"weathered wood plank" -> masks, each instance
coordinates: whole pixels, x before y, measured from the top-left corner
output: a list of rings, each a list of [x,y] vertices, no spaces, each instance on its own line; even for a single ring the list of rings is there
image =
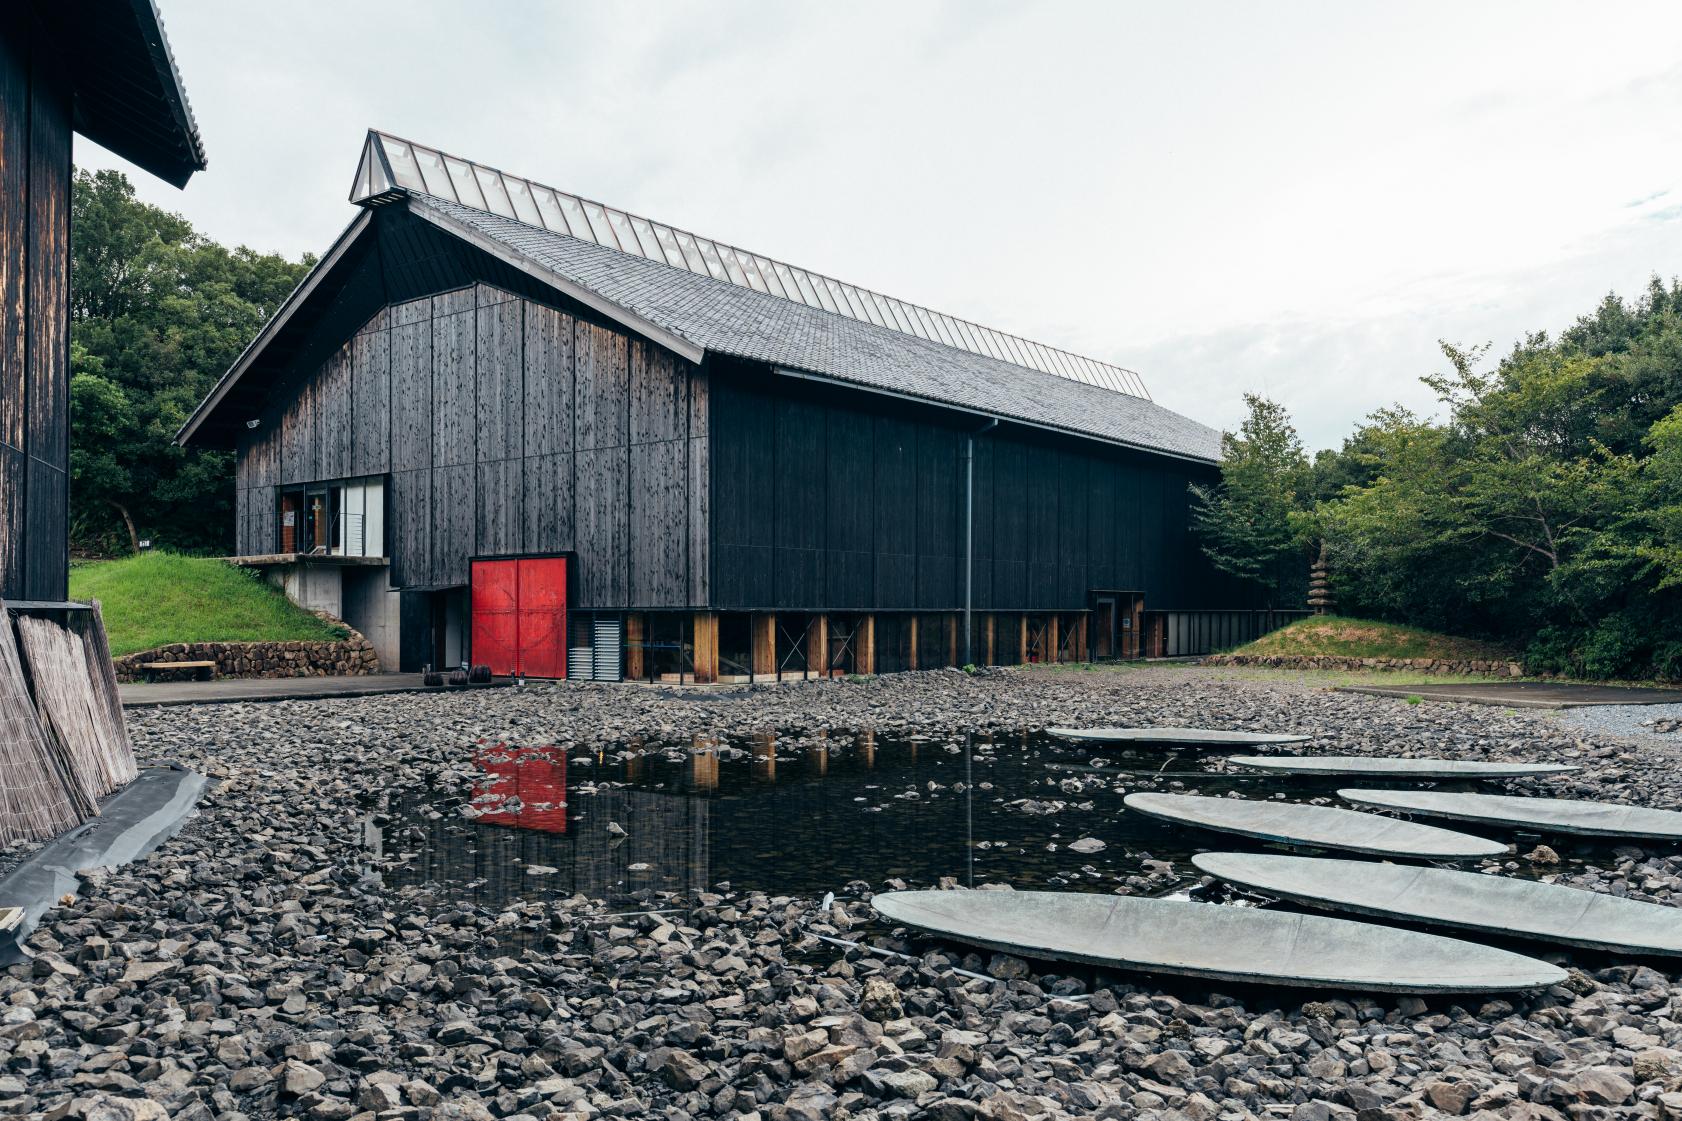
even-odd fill
[[[524,422],[523,418],[524,376],[522,366],[524,342],[522,303],[516,299],[482,305],[477,312],[477,348],[476,455],[480,462],[519,459],[524,453]]]
[[[586,449],[575,453],[575,509],[579,575],[580,606],[595,608],[621,607],[628,602],[628,451],[627,447]]]
[[[522,460],[522,540],[527,551],[537,553],[568,551],[574,547],[573,487],[572,482],[573,456],[569,453],[528,457]]]
[[[474,314],[470,312],[438,316],[432,321],[433,341],[433,410],[432,463],[439,467],[473,463],[476,457],[476,326]]]
[[[630,490],[629,533],[630,603],[640,607],[685,606],[688,592],[688,469],[687,440],[634,444],[630,450]]]
[[[710,437],[700,437],[687,440],[688,456],[688,602],[698,607],[711,604],[711,551],[710,510],[711,506]]]
[[[392,583],[398,586],[422,586],[434,583],[430,550],[431,532],[431,471],[423,470],[394,472],[390,477],[391,492],[389,499],[390,523],[387,528],[388,550],[392,558]]]
[[[351,473],[352,365],[349,343],[331,355],[317,376],[317,388],[320,404],[321,430],[320,479],[334,479],[348,477]]]
[[[577,321],[575,333],[575,451],[624,446],[627,440],[629,375],[627,341],[623,336],[582,321]]]
[[[526,456],[565,456],[569,461],[573,450],[573,355],[575,326],[573,317],[538,304],[528,303],[525,310],[524,338],[524,447]]]
[[[479,463],[476,468],[476,518],[475,551],[476,555],[511,555],[523,551],[522,536],[522,462],[517,459]]]
[[[427,470],[431,465],[433,400],[432,345],[431,320],[427,318],[394,326],[391,332],[391,471]],[[415,301],[404,307],[411,308],[429,301]]]
[[[677,360],[665,350],[639,341],[631,343],[629,356],[630,402],[630,442],[636,444],[681,438],[685,436],[688,420],[687,380],[679,369]]]
[[[432,472],[431,525],[432,582],[441,585],[463,585],[468,582],[470,557],[474,549],[476,515],[474,466],[468,464],[435,467]]]
[[[392,430],[391,335],[388,330],[365,331],[355,339],[353,351],[353,436],[352,473],[356,475],[383,474],[391,469]]]

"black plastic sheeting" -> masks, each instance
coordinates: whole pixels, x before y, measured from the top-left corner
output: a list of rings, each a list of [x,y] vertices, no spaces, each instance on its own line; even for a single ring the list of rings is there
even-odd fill
[[[94,868],[119,866],[143,858],[180,830],[209,783],[205,776],[175,765],[144,769],[136,780],[104,802],[100,816],[52,840],[0,879],[0,906],[20,907],[25,915],[17,928],[0,936],[0,966],[12,964],[30,956],[22,944],[46,910],[80,887],[80,873]]]

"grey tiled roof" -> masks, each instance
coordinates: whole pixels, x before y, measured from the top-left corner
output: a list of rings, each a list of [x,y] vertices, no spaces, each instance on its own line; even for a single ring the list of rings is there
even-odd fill
[[[1141,398],[980,355],[697,274],[436,197],[416,195],[413,202],[499,243],[539,267],[707,350],[812,373],[858,385],[1183,457],[1215,462],[1220,456],[1220,432]]]

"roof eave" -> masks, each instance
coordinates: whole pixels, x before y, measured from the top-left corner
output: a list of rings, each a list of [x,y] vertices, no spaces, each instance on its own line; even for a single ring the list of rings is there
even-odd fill
[[[180,428],[173,439],[176,444],[186,446],[273,339],[292,317],[373,221],[373,210],[363,210],[346,228],[332,246],[288,296],[276,312]]]
[[[409,212],[506,264],[533,277],[570,298],[691,362],[698,363],[704,358],[705,348],[690,340],[653,322],[645,317],[549,269],[501,241],[454,219],[427,205],[422,197],[410,194],[408,202]]]
[[[1129,441],[1097,433],[1072,429],[996,410],[983,409],[901,391],[892,390],[842,377],[773,363],[770,367],[777,375],[838,386],[848,389],[920,404],[988,421],[1017,426],[1202,465],[1218,466],[1219,460],[1139,442]]]

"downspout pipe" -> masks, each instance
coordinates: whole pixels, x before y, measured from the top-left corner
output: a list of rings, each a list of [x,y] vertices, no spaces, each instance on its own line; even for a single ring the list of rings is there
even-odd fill
[[[964,623],[964,665],[973,665],[973,561],[974,531],[973,512],[974,454],[975,438],[990,431],[998,425],[998,418],[991,418],[981,427],[966,436],[964,455],[965,467],[965,563],[963,619]]]

